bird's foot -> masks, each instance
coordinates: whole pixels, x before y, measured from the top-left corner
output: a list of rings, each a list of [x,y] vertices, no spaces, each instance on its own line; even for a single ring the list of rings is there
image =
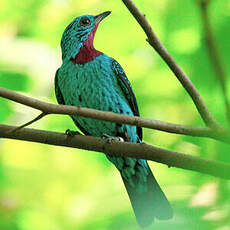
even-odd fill
[[[121,137],[116,137],[110,136],[106,134],[103,134],[102,138],[105,140],[105,144],[106,143],[119,142],[117,141],[121,142],[124,142],[124,139]]]
[[[70,137],[74,137],[76,135],[83,135],[81,133],[77,131],[73,131],[69,129],[68,128],[65,132],[66,135]]]

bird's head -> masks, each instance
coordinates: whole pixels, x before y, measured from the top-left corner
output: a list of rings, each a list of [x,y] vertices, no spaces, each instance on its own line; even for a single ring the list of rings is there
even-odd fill
[[[67,58],[68,59],[74,58],[78,53],[83,45],[87,43],[88,46],[93,48],[93,42],[95,33],[100,22],[107,16],[112,12],[108,11],[105,12],[95,16],[93,15],[85,15],[75,18],[66,28],[62,36],[61,42],[62,54],[62,58],[63,60]]]

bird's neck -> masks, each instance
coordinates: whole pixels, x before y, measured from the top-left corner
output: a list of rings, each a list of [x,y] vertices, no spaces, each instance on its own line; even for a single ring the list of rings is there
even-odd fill
[[[79,51],[74,58],[69,59],[75,64],[84,64],[93,60],[98,56],[102,54],[103,53],[95,49],[93,45],[94,37],[95,33],[97,29],[97,25],[90,33],[87,39],[88,40],[85,40]]]

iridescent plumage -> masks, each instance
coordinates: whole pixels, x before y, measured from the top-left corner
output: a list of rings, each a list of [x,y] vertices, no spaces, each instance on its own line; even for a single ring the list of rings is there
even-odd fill
[[[124,71],[117,61],[97,50],[93,46],[93,41],[99,22],[111,12],[106,12],[96,16],[86,15],[76,18],[65,30],[63,34],[61,43],[63,63],[56,73],[55,80],[55,92],[59,104],[63,104],[77,106],[85,107],[122,114],[139,116],[139,112],[135,95]],[[153,222],[155,217],[159,219],[168,219],[172,217],[172,210],[164,194],[155,179],[146,161],[144,160],[122,157],[116,157],[106,156],[117,168],[120,172],[132,204],[138,223],[142,226],[146,226]],[[71,116],[74,122],[85,135],[89,135],[101,137],[105,134],[112,136],[118,136],[129,142],[138,143],[142,142],[142,129],[130,125],[101,121],[83,117]]]

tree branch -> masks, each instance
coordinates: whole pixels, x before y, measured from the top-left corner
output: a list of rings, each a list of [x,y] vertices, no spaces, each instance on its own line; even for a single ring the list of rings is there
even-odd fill
[[[206,137],[211,138],[222,141],[226,143],[230,144],[230,132],[223,128],[219,128],[214,130],[208,127],[201,127],[187,126],[160,121],[142,118],[136,116],[132,116],[124,115],[108,112],[86,108],[76,107],[77,106],[58,105],[44,102],[34,98],[28,97],[10,90],[6,89],[0,88],[0,97],[2,97],[16,102],[39,110],[43,113],[39,115],[39,116],[22,126],[24,127],[28,123],[30,124],[34,121],[36,121],[44,115],[53,114],[61,114],[82,116],[99,120],[109,121],[118,123],[122,124],[126,124],[163,131],[171,133],[187,135],[191,136]],[[14,130],[10,131],[13,132]]]
[[[16,132],[18,130],[28,126],[37,121],[41,119],[45,116],[48,115],[47,113],[43,112],[36,117],[30,121],[20,126],[15,128],[16,129],[14,129],[9,132]]]
[[[198,172],[226,179],[230,179],[230,164],[200,158],[152,146],[145,143],[137,144],[126,142],[120,142],[106,143],[103,139],[90,136],[77,135],[73,137],[67,136],[66,134],[41,130],[22,128],[40,119],[49,114],[64,114],[82,116],[95,119],[119,123],[160,130],[172,133],[203,137],[207,137],[223,141],[230,144],[230,132],[219,125],[208,110],[197,90],[193,84],[171,56],[159,40],[144,16],[136,7],[131,0],[122,0],[141,26],[147,35],[149,44],[156,50],[176,76],[191,97],[199,113],[207,127],[198,127],[186,126],[132,116],[123,115],[110,112],[106,112],[87,108],[82,108],[74,106],[58,105],[43,102],[0,87],[0,96],[36,109],[40,110],[42,113],[34,119],[19,127],[9,126],[0,124],[0,138],[5,138],[21,140],[68,147],[77,148],[105,153],[112,156],[116,156],[129,157],[150,160],[170,166]],[[220,76],[220,82],[225,84],[225,79]],[[223,90],[226,97],[226,87]]]
[[[210,2],[210,0],[198,0],[198,3],[201,9],[201,13],[203,21],[204,27],[204,34],[209,55],[209,57],[215,72],[218,79],[219,80],[222,91],[226,109],[226,116],[228,120],[229,124],[230,122],[230,105],[229,100],[227,95],[226,78],[224,68],[220,60],[220,56],[219,55],[218,50],[215,44],[214,38],[211,27],[208,15],[208,6]]]
[[[4,125],[0,124],[0,138],[5,138],[14,139],[47,144],[52,145],[69,147],[95,151],[108,154],[114,156],[118,156],[135,158],[144,159],[155,161],[159,163],[165,164],[171,167],[175,167],[198,172],[210,175],[227,179],[230,179],[230,165],[225,163],[209,160],[203,159],[196,157],[156,147],[143,143],[137,144],[126,142],[118,142],[106,143],[103,139],[95,137],[89,136],[77,135],[73,137],[70,137],[63,133],[52,132],[48,131],[39,130],[35,129],[23,128],[15,132],[9,132],[17,127]]]
[[[199,93],[193,84],[187,76],[168,52],[167,50],[160,41],[150,25],[145,17],[135,5],[132,1],[133,0],[122,0],[125,5],[137,21],[144,31],[148,38],[147,40],[149,43],[158,53],[167,64],[172,71],[183,86],[192,99],[197,109],[205,124],[210,127],[219,127],[219,126],[206,106],[203,101]]]

